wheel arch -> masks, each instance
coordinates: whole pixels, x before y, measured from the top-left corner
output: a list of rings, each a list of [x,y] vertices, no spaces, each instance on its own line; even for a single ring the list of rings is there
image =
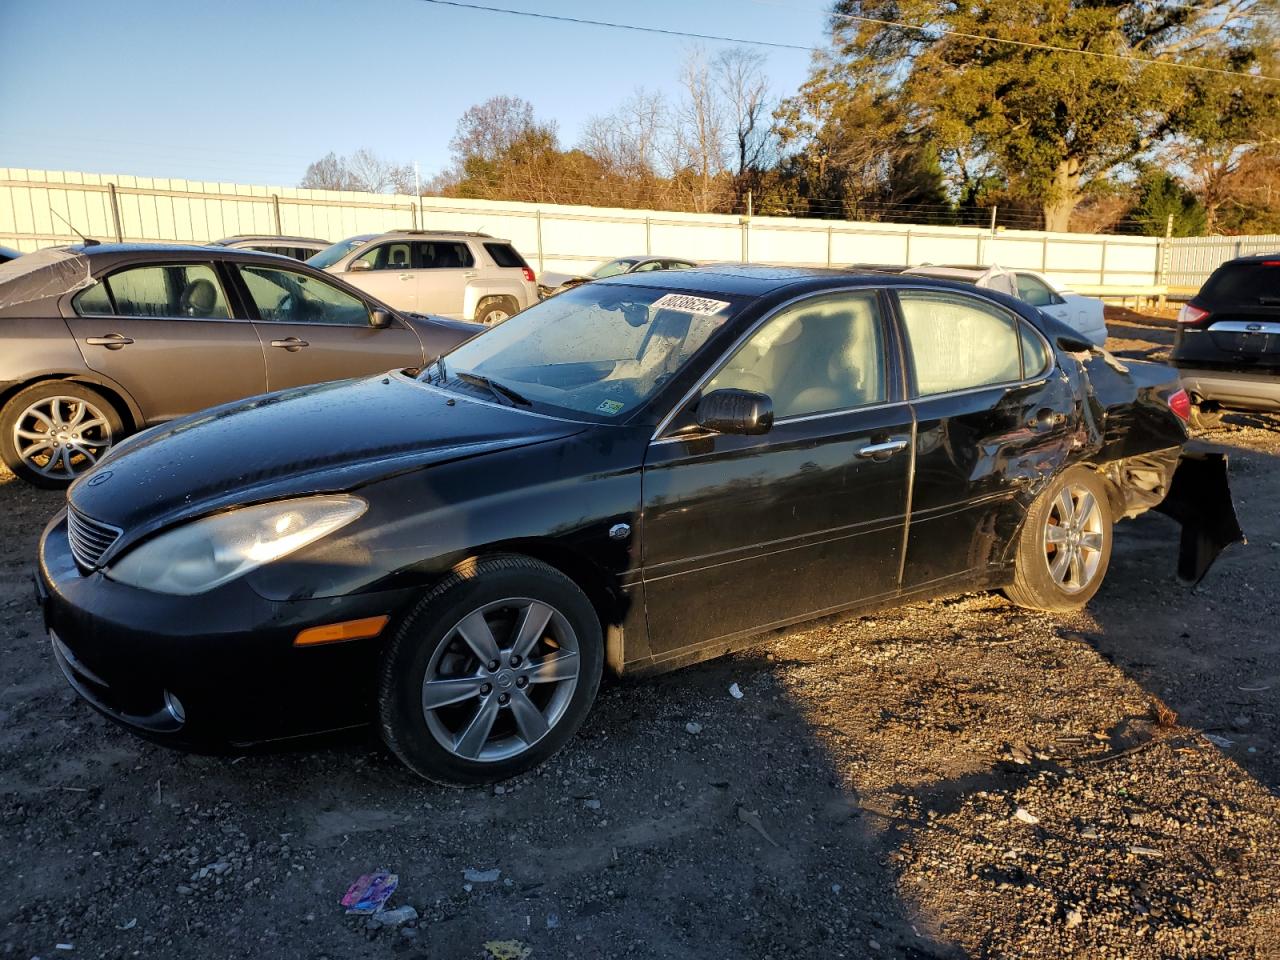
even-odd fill
[[[10,384],[0,395],[0,408],[4,407],[14,395],[28,388],[45,382],[66,381],[84,384],[102,394],[113,406],[125,425],[127,432],[135,432],[144,425],[142,411],[130,395],[118,384],[112,380],[98,375],[81,372],[49,372]]]

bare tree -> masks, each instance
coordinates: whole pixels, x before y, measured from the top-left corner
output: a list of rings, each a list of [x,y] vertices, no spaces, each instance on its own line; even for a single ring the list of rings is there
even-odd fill
[[[687,53],[680,72],[682,95],[674,116],[673,156],[671,166],[678,182],[688,183],[694,209],[700,212],[712,210],[723,186],[718,181],[726,166],[725,110],[718,96],[711,68],[703,49],[694,47]]]
[[[749,171],[758,171],[772,160],[768,153],[771,137],[768,81],[763,71],[768,58],[762,53],[740,47],[724,49],[716,56],[713,65],[719,90],[724,99],[735,152],[736,176],[741,180]]]
[[[397,165],[378,156],[367,148],[361,148],[348,157],[339,156],[333,151],[309,165],[299,186],[312,189],[340,190],[379,193],[391,191],[411,193],[413,180],[412,168],[407,165]]]
[[[508,154],[518,142],[533,133],[550,133],[554,138],[555,124],[539,124],[535,118],[532,104],[518,97],[497,96],[469,108],[459,120],[451,146],[459,165],[474,157],[486,161],[494,161]]]
[[[622,175],[643,177],[656,175],[659,170],[663,131],[669,126],[667,105],[661,93],[639,88],[611,114],[591,118],[585,126],[579,147],[607,168]]]

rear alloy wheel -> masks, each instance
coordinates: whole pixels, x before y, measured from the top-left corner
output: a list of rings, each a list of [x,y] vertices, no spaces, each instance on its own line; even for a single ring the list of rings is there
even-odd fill
[[[34,385],[16,394],[0,414],[0,452],[6,465],[19,477],[35,485],[50,488],[63,487],[93,467],[123,432],[123,424],[113,406],[97,391],[73,381],[54,381]]]
[[[419,775],[446,784],[478,784],[509,778],[534,766],[556,752],[577,730],[593,702],[601,674],[603,654],[599,619],[585,595],[571,580],[541,562],[520,555],[481,559],[466,576],[456,572],[435,588],[404,621],[384,656],[379,708],[383,738],[402,760]]]
[[[488,325],[494,325],[504,322],[517,312],[517,308],[508,298],[494,297],[481,302],[476,314],[476,322]]]
[[[1014,583],[1004,590],[1011,600],[1024,607],[1053,611],[1065,611],[1082,607],[1099,589],[1109,564],[1112,542],[1112,524],[1110,506],[1104,481],[1093,471],[1085,467],[1073,467],[1057,478],[1031,506],[1018,542]]]

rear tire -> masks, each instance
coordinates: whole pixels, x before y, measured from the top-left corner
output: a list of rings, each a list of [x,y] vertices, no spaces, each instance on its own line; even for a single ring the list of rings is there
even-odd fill
[[[588,598],[572,580],[540,561],[520,555],[499,555],[478,560],[436,585],[403,621],[383,656],[379,692],[380,731],[385,742],[408,767],[422,777],[446,785],[476,785],[507,779],[531,769],[558,752],[580,727],[596,697],[603,666],[602,624]]]
[[[1106,574],[1112,549],[1112,517],[1106,484],[1096,472],[1084,466],[1074,466],[1056,477],[1030,507],[1017,543],[1013,582],[1004,589],[1006,597],[1019,606],[1042,611],[1062,612],[1080,609],[1096,594]]]
[[[476,322],[488,325],[495,325],[505,321],[519,311],[518,305],[510,297],[490,297],[481,301],[476,312]]]
[[[125,428],[120,414],[103,394],[79,382],[67,380],[53,380],[35,384],[16,393],[0,412],[0,458],[16,476],[36,486],[52,489],[63,488],[94,466],[113,444],[122,438]]]

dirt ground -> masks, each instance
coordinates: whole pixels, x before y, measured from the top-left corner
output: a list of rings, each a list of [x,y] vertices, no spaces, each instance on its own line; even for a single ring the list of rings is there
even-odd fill
[[[745,958],[1280,957],[1280,764],[1276,736],[1280,699],[1280,512],[1280,419],[1231,417],[1207,438],[1229,449],[1237,504],[1250,544],[1231,548],[1196,590],[1174,580],[1177,526],[1155,514],[1122,525],[1105,587],[1081,615],[1029,615],[994,595],[969,595],[816,626],[791,636],[768,638],[750,652],[649,681],[608,686],[581,736],[554,762],[498,789],[451,791],[416,782],[370,735],[248,758],[200,758],[149,745],[106,722],[74,698],[52,662],[30,592],[32,558],[39,531],[60,500],[0,475],[0,865],[7,882],[0,903],[0,957],[478,958],[483,956]],[[390,906],[412,905],[420,916],[406,927],[375,927],[344,915],[338,901],[353,878],[381,867],[400,875]],[[1173,337],[1167,326],[1117,310],[1112,347],[1129,356],[1160,358]],[[497,869],[497,880],[468,882],[463,871]]]

